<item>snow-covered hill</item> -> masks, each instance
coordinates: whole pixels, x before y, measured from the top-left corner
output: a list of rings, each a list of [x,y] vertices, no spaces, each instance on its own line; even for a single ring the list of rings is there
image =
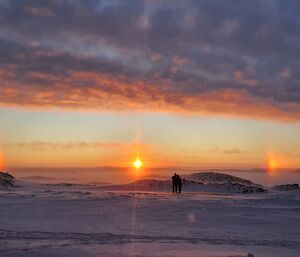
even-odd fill
[[[204,192],[227,193],[259,193],[264,192],[267,190],[262,186],[254,183],[248,180],[226,174],[210,172],[206,172],[202,173],[196,173],[184,176],[183,177],[183,191],[190,192]],[[142,180],[138,180],[132,183],[121,185],[108,186],[107,189],[126,190],[154,191],[170,191],[172,186],[171,180],[144,179]]]
[[[210,184],[214,183],[213,184],[233,183],[237,183],[243,185],[253,186],[257,186],[257,184],[255,184],[249,180],[248,180],[238,177],[222,173],[212,172],[201,172],[199,173],[195,173],[188,175],[183,176],[183,178],[200,182],[206,184],[210,183]]]

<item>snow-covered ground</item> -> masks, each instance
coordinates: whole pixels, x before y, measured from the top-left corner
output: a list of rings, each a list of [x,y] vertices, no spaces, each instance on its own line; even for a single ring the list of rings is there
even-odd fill
[[[123,256],[148,257],[163,256],[182,256],[231,257],[246,256],[250,252],[256,257],[300,257],[300,190],[284,191],[268,190],[268,192],[247,194],[235,194],[208,192],[185,192],[180,195],[173,195],[165,190],[161,192],[149,191],[121,191],[116,187],[112,190],[108,190],[108,186],[60,184],[55,185],[34,183],[21,181],[17,183],[20,187],[0,190],[0,257],[58,257]]]

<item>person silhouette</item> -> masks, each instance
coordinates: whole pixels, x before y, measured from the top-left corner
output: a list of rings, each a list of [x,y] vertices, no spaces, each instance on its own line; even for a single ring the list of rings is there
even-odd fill
[[[182,187],[182,180],[180,176],[178,174],[177,176],[177,181],[178,193],[181,193]]]
[[[174,175],[172,177],[172,190],[173,194],[176,193],[177,193],[177,188],[178,182],[177,184],[178,179],[177,176],[178,176],[175,172]]]

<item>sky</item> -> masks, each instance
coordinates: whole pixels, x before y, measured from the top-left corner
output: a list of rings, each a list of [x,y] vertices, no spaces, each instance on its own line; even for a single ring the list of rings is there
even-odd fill
[[[206,0],[185,1],[167,0],[90,1],[52,0],[39,1],[1,0],[0,5],[0,169],[15,167],[54,167],[130,167],[137,156],[141,159],[145,168],[165,167],[226,168],[283,168],[296,169],[300,167],[300,71],[300,2],[291,0],[230,1]]]

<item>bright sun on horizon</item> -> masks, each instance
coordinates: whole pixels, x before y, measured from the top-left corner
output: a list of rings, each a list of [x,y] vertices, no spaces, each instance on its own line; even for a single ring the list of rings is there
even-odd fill
[[[138,168],[142,167],[143,164],[142,163],[140,159],[139,158],[135,158],[137,159],[133,162],[133,166],[137,169],[140,169]]]

